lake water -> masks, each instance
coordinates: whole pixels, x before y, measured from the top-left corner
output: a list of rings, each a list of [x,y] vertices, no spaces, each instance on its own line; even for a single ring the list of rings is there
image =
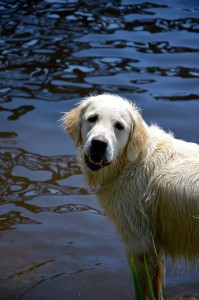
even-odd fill
[[[58,121],[63,112],[72,109],[80,99],[88,94],[104,92],[115,93],[134,101],[142,109],[145,120],[149,123],[157,123],[168,131],[173,131],[176,137],[199,143],[199,1],[195,0],[130,1],[58,0],[33,1],[19,0],[0,1],[0,182],[1,189],[0,242],[1,267],[0,272],[0,300],[18,299],[27,300],[37,299],[82,300],[117,300],[134,299],[132,278],[124,254],[123,247],[112,225],[105,218],[94,196],[85,189],[82,175],[75,158],[75,150],[69,137],[64,134]],[[166,290],[168,299],[195,298],[199,299],[199,276],[196,266],[187,270],[184,264],[179,263],[175,268],[167,261]]]

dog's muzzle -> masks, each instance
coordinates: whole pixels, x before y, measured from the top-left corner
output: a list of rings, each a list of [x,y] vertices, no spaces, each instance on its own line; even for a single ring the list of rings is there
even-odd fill
[[[106,138],[102,136],[95,136],[97,137],[93,137],[87,150],[85,154],[85,162],[88,168],[89,168],[93,171],[98,171],[102,168],[110,164],[110,163],[107,159],[106,155],[107,155],[108,142]]]

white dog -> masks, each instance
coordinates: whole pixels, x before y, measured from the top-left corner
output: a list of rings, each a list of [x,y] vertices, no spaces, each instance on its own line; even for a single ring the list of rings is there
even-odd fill
[[[97,195],[106,215],[115,225],[123,241],[130,266],[133,262],[136,268],[144,299],[149,297],[148,277],[146,270],[146,264],[150,274],[156,299],[161,299],[164,270],[164,256],[169,254],[172,258],[181,257],[192,260],[196,259],[199,254],[199,145],[178,140],[155,125],[149,126],[143,120],[137,107],[128,101],[118,96],[106,94],[96,96],[91,96],[81,102],[79,106],[64,115],[63,122],[66,130],[74,141],[79,151],[82,168],[88,185],[93,187]]]

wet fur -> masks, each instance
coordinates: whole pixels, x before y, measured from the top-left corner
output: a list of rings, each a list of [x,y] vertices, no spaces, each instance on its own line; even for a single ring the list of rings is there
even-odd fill
[[[129,138],[126,145],[111,164],[97,172],[93,172],[86,167],[84,161],[84,142],[81,135],[81,128],[84,114],[94,100],[100,106],[103,101],[115,100],[117,107],[126,100],[114,95],[103,94],[98,96],[90,97],[82,101],[78,107],[64,115],[63,122],[66,130],[78,146],[82,168],[87,184],[93,188],[106,215],[115,225],[124,243],[127,257],[129,261],[133,256],[142,287],[144,297],[147,298],[148,293],[146,273],[144,268],[143,259],[145,255],[153,281],[156,299],[162,299],[162,283],[164,275],[164,260],[165,254],[174,258],[184,257],[190,260],[197,259],[199,251],[199,145],[192,143],[188,143],[174,138],[172,134],[168,134],[157,126],[149,126],[144,122],[138,109],[131,103],[126,104],[126,108],[133,117],[132,126],[129,132]]]

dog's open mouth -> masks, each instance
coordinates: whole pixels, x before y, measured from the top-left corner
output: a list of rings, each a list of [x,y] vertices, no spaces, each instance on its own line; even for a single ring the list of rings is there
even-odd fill
[[[111,163],[107,161],[104,158],[99,155],[91,155],[89,156],[85,154],[85,162],[88,168],[89,168],[93,171],[98,171],[102,168],[109,165]]]

